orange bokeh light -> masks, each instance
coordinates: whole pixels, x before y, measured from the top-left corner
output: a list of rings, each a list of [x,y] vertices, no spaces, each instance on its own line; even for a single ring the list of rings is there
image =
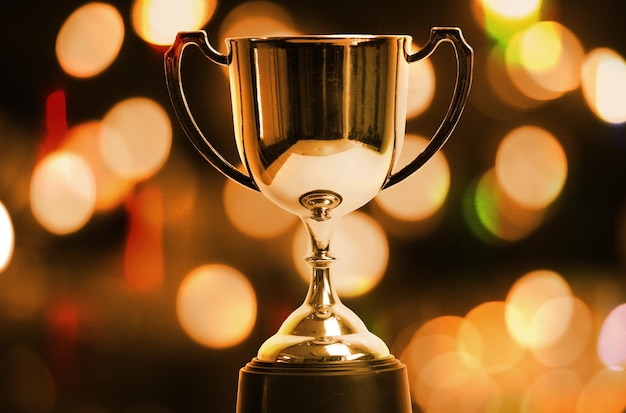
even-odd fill
[[[56,41],[56,56],[63,70],[69,75],[80,78],[92,77],[99,74],[111,65],[118,55],[122,46],[125,32],[123,19],[115,7],[109,4],[100,2],[90,2],[77,9],[66,19],[58,33]]]
[[[49,231],[56,234],[63,235],[77,231],[87,223],[94,212],[96,199],[95,180],[90,166],[83,158],[69,151],[56,151],[44,158],[36,167],[31,179],[30,193],[31,209],[36,220]]]
[[[544,208],[554,201],[561,192],[567,176],[567,159],[564,151],[560,143],[552,134],[541,128],[533,126],[522,126],[512,131],[504,137],[497,150],[495,165],[495,171],[499,186],[515,201],[527,208],[534,209]]]
[[[95,207],[97,211],[109,211],[118,206],[122,203],[134,185],[134,181],[125,178],[115,173],[111,169],[102,157],[102,152],[99,150],[98,141],[101,131],[101,122],[97,121],[90,121],[76,125],[68,130],[61,148],[72,152],[80,156],[90,165],[95,181],[96,200]]]
[[[144,41],[156,45],[169,45],[173,42],[177,33],[183,31],[199,30],[209,22],[217,7],[217,0],[134,0],[131,10],[132,24],[135,31]]]
[[[376,196],[375,201],[385,212],[394,218],[406,221],[416,221],[423,220],[431,216],[441,208],[448,194],[450,183],[450,168],[442,151],[438,151],[426,164],[410,176],[394,187],[386,189]],[[424,137],[408,134],[405,138],[396,170],[403,167],[415,158],[428,145],[428,140]]]
[[[140,180],[147,179],[158,171],[166,161],[170,151],[173,131],[168,114],[161,105],[151,99],[142,97],[134,97],[123,100],[112,107],[105,115],[102,121],[99,137],[99,147],[103,158],[109,168],[117,174],[126,179],[133,180]]]
[[[177,297],[177,313],[179,322],[188,336],[198,343],[211,348],[227,348],[238,344],[250,335],[256,321],[257,307],[256,295],[252,286],[244,275],[232,267],[221,264],[208,264],[192,270],[184,279],[179,287]]]
[[[244,187],[233,181],[227,180],[225,184],[223,195],[223,199],[225,211],[231,223],[241,232],[253,238],[266,239],[276,237],[284,233],[291,228],[299,220],[296,216],[282,209],[261,194]]]
[[[510,290],[506,300],[506,325],[509,332],[516,341],[525,347],[534,348],[540,348],[551,345],[561,339],[570,325],[574,311],[572,292],[568,284],[558,273],[548,270],[537,270],[529,273],[517,280]]]

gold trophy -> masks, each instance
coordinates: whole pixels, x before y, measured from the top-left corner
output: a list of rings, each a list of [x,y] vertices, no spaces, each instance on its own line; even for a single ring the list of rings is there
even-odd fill
[[[221,54],[211,46],[204,31],[181,32],[164,57],[168,90],[181,125],[196,148],[211,164],[229,178],[262,194],[279,206],[301,218],[310,235],[312,254],[305,260],[313,267],[309,288],[304,303],[288,317],[276,333],[261,346],[256,357],[240,370],[236,413],[311,413],[315,412],[408,413],[411,409],[406,367],[392,355],[384,342],[370,331],[355,313],[342,304],[332,285],[331,270],[334,259],[330,248],[333,227],[338,218],[365,205],[382,190],[403,180],[419,168],[442,147],[456,126],[466,103],[472,79],[473,53],[459,28],[432,28],[429,41],[421,50],[411,54],[412,37],[403,35],[319,35],[284,37],[248,37],[226,39],[227,54]],[[410,163],[396,173],[392,171],[401,149],[405,131],[409,65],[430,55],[442,41],[454,45],[457,64],[456,84],[447,114],[425,150]],[[195,45],[211,62],[228,67],[236,145],[245,173],[224,159],[201,131],[188,108],[180,74],[183,52],[188,45]]]

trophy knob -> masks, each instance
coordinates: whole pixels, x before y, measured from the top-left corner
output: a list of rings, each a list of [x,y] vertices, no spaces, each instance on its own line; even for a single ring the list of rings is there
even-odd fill
[[[304,194],[299,198],[300,204],[311,211],[311,218],[317,221],[325,221],[330,219],[330,211],[342,203],[342,197],[338,194],[329,190],[316,190]]]

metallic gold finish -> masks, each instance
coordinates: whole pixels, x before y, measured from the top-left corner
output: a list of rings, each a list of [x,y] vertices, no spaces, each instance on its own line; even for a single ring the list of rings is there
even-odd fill
[[[311,218],[317,221],[324,221],[330,219],[330,211],[336,207],[342,202],[342,198],[340,195],[328,190],[319,190],[315,191],[312,191],[301,196],[299,200],[302,205],[311,211]]]
[[[204,32],[180,32],[165,59],[168,86],[174,108],[187,135],[207,160],[228,177],[252,189],[258,190],[271,201],[301,218],[310,233],[313,254],[305,260],[312,266],[311,282],[304,303],[288,317],[276,334],[268,339],[259,350],[258,360],[285,363],[320,363],[383,359],[390,357],[389,350],[382,340],[370,332],[359,318],[340,301],[331,284],[330,267],[334,259],[330,253],[330,241],[336,219],[365,205],[383,189],[403,180],[424,164],[446,141],[459,120],[468,96],[472,76],[473,54],[458,28],[433,28],[427,46],[411,55],[411,37],[402,35],[344,35],[261,38],[233,38],[227,40],[228,54],[223,56],[210,45]],[[457,63],[457,80],[448,112],[426,149],[408,165],[394,174],[392,169],[399,154],[405,131],[409,65],[430,55],[441,42],[450,42],[454,47]],[[223,158],[199,129],[187,105],[180,75],[183,49],[190,44],[196,45],[209,60],[229,68],[235,141],[246,172],[242,173]]]

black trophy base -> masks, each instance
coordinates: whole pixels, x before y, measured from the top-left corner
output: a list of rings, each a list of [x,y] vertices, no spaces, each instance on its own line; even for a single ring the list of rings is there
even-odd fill
[[[290,364],[286,363],[266,362],[255,359],[250,362],[240,371],[236,413],[384,413],[411,413],[411,405],[406,366],[392,356],[381,360],[343,362]]]

